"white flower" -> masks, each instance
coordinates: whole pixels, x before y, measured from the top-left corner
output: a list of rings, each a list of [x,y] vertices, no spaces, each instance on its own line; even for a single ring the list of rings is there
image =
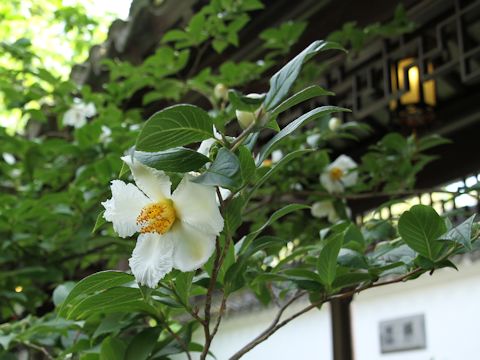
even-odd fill
[[[339,218],[336,212],[332,202],[328,200],[327,200],[316,202],[312,205],[311,210],[311,215],[318,218],[322,218],[327,217],[329,222],[332,223],[336,222]]]
[[[102,125],[101,128],[101,133],[99,138],[100,142],[107,144],[111,142],[111,137],[112,131],[108,126]]]
[[[250,112],[246,111],[236,110],[236,115],[238,122],[242,129],[246,129],[248,126],[256,120],[262,110],[262,106],[260,105],[254,112]],[[263,95],[255,93],[251,93],[245,96],[252,99],[258,99],[262,97]]]
[[[282,150],[276,150],[272,152],[271,157],[272,163],[274,163],[274,164],[280,161],[283,157],[284,156]]]
[[[65,112],[63,119],[63,124],[67,126],[73,126],[77,128],[83,127],[87,122],[87,118],[96,115],[96,109],[94,104],[90,102],[90,103],[86,104],[79,99],[74,99],[74,103],[69,110]]]
[[[198,149],[197,148],[197,152],[202,154],[208,157],[210,152],[210,150],[213,145],[217,140],[221,140],[222,139],[215,126],[213,126],[213,130],[214,138],[210,138],[205,140],[201,142]]]
[[[215,98],[223,100],[227,100],[228,98],[228,87],[223,84],[219,83],[215,86],[214,90],[214,94]]]
[[[336,131],[341,127],[342,123],[343,123],[341,119],[336,117],[332,117],[329,121],[328,125],[330,130],[332,131]]]
[[[308,136],[307,135],[306,141],[308,145],[312,147],[316,147],[321,137],[321,135],[319,134],[313,134]]]
[[[165,173],[146,166],[128,156],[121,159],[130,166],[136,185],[118,180],[113,180],[111,186],[112,198],[102,203],[105,208],[104,218],[113,223],[114,230],[122,237],[127,237],[139,232],[136,246],[129,261],[130,267],[138,283],[154,288],[163,277],[174,268],[185,272],[197,269],[205,263],[214,251],[216,238],[223,229],[224,222],[217,205],[215,188],[191,182],[193,175],[187,173],[171,195],[171,181]]]
[[[356,184],[358,178],[358,174],[356,170],[357,164],[349,157],[345,155],[340,155],[334,162],[328,165],[320,177],[320,181],[323,186],[328,192],[332,193],[336,193],[343,192],[346,187],[350,187]]]

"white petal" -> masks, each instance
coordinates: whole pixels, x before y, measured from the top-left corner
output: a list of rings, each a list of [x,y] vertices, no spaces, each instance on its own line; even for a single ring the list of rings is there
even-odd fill
[[[142,208],[151,201],[133,184],[126,184],[122,181],[118,180],[113,180],[111,183],[112,198],[102,203],[105,209],[104,216],[105,219],[113,223],[113,227],[120,237],[127,237],[132,235],[139,230],[136,220],[141,211]]]
[[[282,150],[274,150],[271,155],[272,163],[276,163],[280,161],[283,157],[284,156]]]
[[[92,117],[96,115],[96,108],[94,104],[95,103],[89,102],[91,103],[85,104],[84,109],[84,113],[86,117]]]
[[[344,186],[346,187],[350,187],[356,184],[357,182],[358,176],[358,172],[354,170],[348,170],[346,174],[343,176],[341,180]]]
[[[222,198],[222,200],[226,200],[232,193],[229,189],[224,189],[226,188],[219,187],[219,191]],[[220,202],[217,194],[217,203],[219,204]]]
[[[203,232],[189,224],[178,222],[173,227],[166,235],[173,238],[174,248],[173,262],[175,268],[185,272],[194,270],[200,268],[205,263],[206,263],[214,251],[216,235]]]
[[[330,217],[332,212],[335,213],[335,210],[333,206],[332,202],[327,200],[328,201],[322,201],[316,202],[312,205],[311,210],[312,215],[317,218]]]
[[[312,147],[316,147],[320,139],[320,134],[314,134],[307,136],[306,141],[308,145]]]
[[[66,112],[65,113],[63,119],[63,124],[69,126],[73,126],[77,128],[83,127],[86,123],[86,119],[82,112],[78,110],[74,105],[73,107]]]
[[[192,176],[186,174],[173,194],[172,198],[178,218],[183,222],[186,222],[204,232],[218,235],[222,230],[224,225],[224,221],[220,213],[216,199],[216,192],[214,186],[207,186],[191,182]]]
[[[197,148],[197,152],[204,155],[208,157],[211,147],[216,141],[214,138],[212,138],[202,141],[198,149]]]
[[[126,155],[121,158],[130,168],[135,181],[137,185],[148,197],[154,201],[159,201],[170,197],[171,182],[168,176],[162,171],[157,170],[144,165],[135,159],[132,160],[132,156]]]
[[[145,285],[151,288],[155,288],[160,280],[168,273],[172,270],[174,245],[171,238],[153,233],[139,234],[136,245],[129,260],[129,264],[137,282],[142,285]]]
[[[341,169],[342,171],[346,172],[357,167],[357,163],[352,159],[349,156],[341,154],[335,161],[329,165],[329,168],[337,167]]]
[[[320,177],[320,181],[323,187],[330,193],[340,193],[344,191],[344,187],[342,183],[339,181],[332,180],[329,173],[327,172],[323,172]]]
[[[328,220],[330,223],[334,223],[338,221],[339,219],[339,218],[336,212],[334,211],[328,214]]]

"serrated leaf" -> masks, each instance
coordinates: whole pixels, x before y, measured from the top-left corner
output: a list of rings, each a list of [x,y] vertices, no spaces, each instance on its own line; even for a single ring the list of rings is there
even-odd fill
[[[436,240],[446,232],[446,226],[444,221],[432,207],[424,205],[415,205],[408,211],[402,214],[399,220],[398,226],[398,230],[401,236],[407,245],[424,257],[432,261],[437,260],[445,245]]]
[[[468,251],[472,250],[471,238],[472,232],[472,228],[473,224],[476,214],[474,214],[466,220],[459,225],[452,228],[446,233],[441,236],[439,240],[446,240],[451,241],[462,244]]]
[[[332,106],[325,106],[316,108],[306,113],[295,120],[291,122],[286,126],[269,141],[261,150],[258,157],[257,165],[261,164],[267,157],[278,143],[287,136],[289,135],[302,126],[309,122],[326,115],[336,112],[346,111],[350,111],[350,110],[343,108]]]
[[[99,313],[104,314],[119,312],[128,312],[126,313],[138,312],[147,313],[156,316],[156,310],[144,300],[143,296],[139,288],[121,287],[114,287],[94,295],[88,296],[75,303],[69,310],[67,314],[67,319],[84,319],[91,315]]]
[[[293,84],[297,78],[304,63],[312,57],[322,51],[333,49],[344,50],[340,44],[332,42],[317,40],[311,44],[276,73],[272,77],[270,80],[270,88],[265,98],[264,105],[267,111],[271,110],[285,98]]]
[[[160,327],[155,327],[151,328],[147,328],[133,337],[126,350],[124,360],[144,360],[148,359],[154,348],[157,342],[161,329]]]
[[[208,157],[194,150],[187,148],[180,147],[158,152],[148,152],[134,151],[134,157],[143,164],[156,169],[171,172],[179,172],[183,173],[197,170],[207,163],[211,161]]]
[[[177,147],[183,146],[204,140],[214,137],[213,132],[213,123],[207,112],[200,108],[192,105],[181,104],[169,107],[156,113],[149,118],[143,127],[137,139],[136,150],[150,152],[162,151]]]
[[[125,343],[121,340],[116,338],[111,337],[107,337],[102,343],[100,350],[100,355],[99,359],[104,360],[123,359],[124,357],[126,347]]]
[[[317,264],[317,268],[320,279],[327,289],[330,289],[332,284],[335,279],[336,275],[337,260],[343,241],[343,234],[337,234],[328,239],[327,240],[325,245],[322,249],[319,256]]]
[[[128,283],[134,280],[134,276],[118,271],[110,271],[104,271],[93,274],[81,280],[74,286],[63,303],[59,313],[61,316],[65,316],[68,309],[72,304],[71,303],[78,297],[82,295],[87,295],[121,285]]]
[[[228,97],[231,104],[235,110],[238,110],[250,112],[255,112],[261,105],[265,97],[263,96],[258,98],[254,98],[248,97],[235,90],[232,89],[228,91]]]
[[[285,100],[272,110],[272,117],[274,117],[286,110],[298,104],[315,97],[322,96],[329,96],[334,95],[334,93],[323,88],[317,85],[312,85],[302,90]]]
[[[213,186],[219,186],[227,188],[232,188],[239,185],[239,181],[238,176],[240,168],[240,164],[238,158],[230,151],[222,147],[218,152],[217,156],[211,165],[206,171],[205,173],[191,180],[196,183]]]

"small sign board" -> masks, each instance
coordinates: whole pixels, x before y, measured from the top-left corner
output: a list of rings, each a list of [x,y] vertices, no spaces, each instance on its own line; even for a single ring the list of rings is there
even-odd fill
[[[381,353],[385,353],[396,352],[419,349],[426,349],[425,319],[424,314],[412,316],[383,321],[380,324],[380,337]]]

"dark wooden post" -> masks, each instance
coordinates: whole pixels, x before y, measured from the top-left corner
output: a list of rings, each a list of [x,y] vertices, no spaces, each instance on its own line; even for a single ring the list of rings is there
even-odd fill
[[[351,319],[350,304],[353,298],[352,296],[348,298],[330,301],[331,309],[332,335],[334,360],[354,360],[353,350],[353,346],[351,326]]]

